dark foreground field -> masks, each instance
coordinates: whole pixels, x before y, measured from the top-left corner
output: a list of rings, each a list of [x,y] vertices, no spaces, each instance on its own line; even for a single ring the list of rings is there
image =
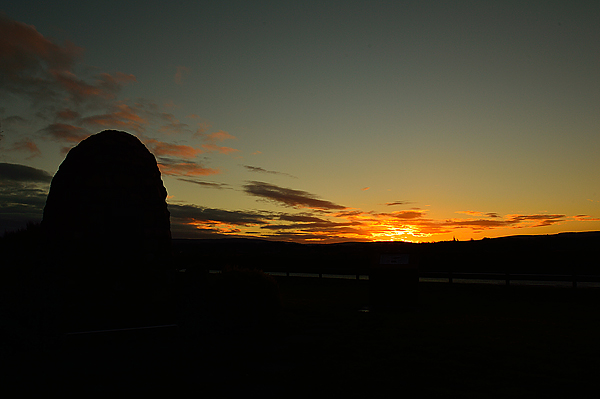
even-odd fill
[[[60,347],[16,352],[5,342],[3,386],[16,385],[20,391],[73,391],[77,393],[126,394],[156,393],[192,397],[257,397],[272,398],[299,397],[438,397],[459,395],[463,397],[598,397],[597,379],[600,369],[600,291],[593,289],[568,289],[541,287],[511,287],[465,284],[420,283],[418,308],[395,311],[359,312],[368,302],[368,281],[282,277],[278,279],[284,308],[276,322],[242,331],[226,331],[210,326],[216,321],[199,312],[194,326],[122,333],[71,336],[65,339]]]

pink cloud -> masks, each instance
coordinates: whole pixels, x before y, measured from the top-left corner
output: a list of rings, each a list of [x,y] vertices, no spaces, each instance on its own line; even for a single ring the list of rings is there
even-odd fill
[[[125,104],[118,104],[113,107],[113,112],[105,114],[87,117],[82,119],[82,124],[92,126],[127,129],[139,132],[143,131],[144,129],[143,125],[147,124],[147,120],[143,118],[136,113],[136,110]]]
[[[1,89],[16,94],[25,95],[37,103],[52,103],[53,106],[61,102],[66,102],[79,105],[90,100],[95,102],[114,99],[123,85],[135,81],[135,76],[118,72],[114,74],[102,73],[96,76],[93,81],[89,82],[74,73],[74,66],[83,53],[83,49],[67,41],[62,47],[41,35],[33,26],[9,19],[5,15],[0,15],[0,72],[4,77]]]
[[[24,151],[29,153],[31,155],[26,159],[30,159],[41,155],[41,152],[37,146],[31,139],[25,139],[20,141],[15,142],[11,150],[18,151]]]
[[[145,143],[150,147],[152,152],[157,156],[175,156],[185,158],[193,158],[204,151],[190,146],[184,145],[179,145],[171,144],[151,139]]]
[[[203,148],[209,152],[218,152],[222,154],[229,154],[234,152],[238,152],[239,150],[228,147],[220,146],[218,146],[214,144],[203,144],[202,147]]]
[[[230,139],[235,139],[237,138],[224,131],[220,130],[219,131],[209,134],[202,134],[205,140],[211,143],[219,142]]]
[[[82,53],[83,49],[67,41],[62,47],[53,43],[38,32],[34,26],[12,20],[0,14],[0,53],[2,57],[0,63],[0,70],[7,75],[8,80],[19,80],[20,74],[24,71],[39,71],[44,69],[46,64],[49,70],[67,71],[71,69],[75,61]]]

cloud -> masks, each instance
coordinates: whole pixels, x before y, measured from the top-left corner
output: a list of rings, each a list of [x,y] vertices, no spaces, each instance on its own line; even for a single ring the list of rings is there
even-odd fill
[[[416,219],[421,218],[425,215],[426,211],[412,210],[410,211],[403,211],[393,212],[390,214],[386,214],[392,217],[398,219]]]
[[[577,215],[572,218],[577,221],[600,221],[600,218],[595,218],[588,215],[583,215],[583,214],[581,215]]]
[[[71,71],[77,58],[81,55],[84,50],[67,41],[64,46],[56,45],[39,33],[33,26],[9,19],[4,14],[0,14],[0,61],[0,72],[4,77],[1,89],[14,94],[24,94],[36,102],[43,101],[51,101],[59,96],[63,85],[55,77]]]
[[[241,165],[246,169],[251,172],[260,173],[273,174],[287,176],[293,178],[298,178],[294,176],[287,173],[274,171],[267,170],[263,168],[247,165]]]
[[[456,211],[455,213],[471,215],[472,216],[482,216],[483,214],[482,212],[476,211]]]
[[[2,122],[6,125],[10,126],[15,125],[22,125],[27,124],[27,120],[22,117],[15,115],[14,115],[2,119]]]
[[[89,116],[81,119],[81,124],[101,128],[110,128],[130,130],[140,133],[144,130],[144,126],[148,121],[138,114],[136,109],[126,104],[120,103],[111,106],[111,112],[105,114]]]
[[[176,160],[165,158],[159,158],[158,165],[160,170],[163,175],[184,176],[206,176],[221,173],[219,169],[206,168],[198,162],[180,160]]]
[[[209,128],[210,130],[211,125],[209,122],[203,121],[197,123],[197,129],[195,133],[195,136],[202,136]],[[194,117],[197,117],[195,114]],[[188,116],[191,117],[193,116]]]
[[[238,152],[239,150],[228,147],[220,146],[218,146],[214,144],[203,144],[202,147],[204,149],[208,152],[217,152],[223,154],[229,154],[234,152]]]
[[[177,204],[167,204],[172,218],[191,221],[206,221],[219,222],[242,226],[257,225],[262,225],[267,223],[265,220],[265,214],[258,212],[230,211],[221,209],[210,208],[193,205]]]
[[[11,149],[13,151],[22,151],[29,152],[30,156],[26,158],[29,159],[39,156],[41,156],[41,152],[37,146],[32,140],[28,139],[24,139],[14,143]]]
[[[44,188],[36,187],[31,187],[26,184],[20,184],[6,185],[0,184],[0,215],[0,233],[8,231],[14,231],[25,227],[28,222],[37,222],[42,220],[44,208],[48,190]]]
[[[395,202],[391,202],[384,204],[388,206],[403,205],[409,204],[412,202],[406,201],[393,201]]]
[[[153,139],[145,140],[145,143],[155,155],[159,157],[166,156],[174,156],[184,158],[193,158],[202,153],[203,151],[200,149],[185,145],[181,145],[171,144]]]
[[[56,117],[61,120],[70,121],[72,121],[78,119],[81,115],[77,112],[67,108],[57,112]]]
[[[244,191],[248,194],[288,206],[294,207],[307,208],[326,210],[345,209],[345,207],[329,201],[319,199],[314,195],[304,191],[290,189],[276,186],[268,183],[253,181],[244,186]]]
[[[174,79],[175,83],[181,85],[183,80],[183,77],[189,73],[190,69],[190,68],[182,66],[178,66],[176,69],[176,74],[175,72]]]
[[[211,133],[212,134],[196,134],[202,136],[204,140],[208,142],[213,144],[217,142],[221,142],[225,140],[232,140],[237,138],[224,131],[220,130],[219,131]]]
[[[40,131],[48,134],[54,139],[64,142],[73,143],[77,143],[90,135],[90,134],[86,129],[76,126],[68,124],[60,123],[54,123],[49,125]]]
[[[507,223],[510,225],[519,225],[525,222],[535,222],[533,227],[550,226],[550,225],[565,221],[566,215],[560,214],[535,214],[533,215],[508,215],[507,218],[508,218]]]
[[[1,13],[0,18],[0,72],[3,76],[3,80],[0,86],[0,91],[26,96],[35,104],[57,104],[66,102],[72,105],[81,105],[86,102],[88,106],[95,102],[114,99],[123,86],[136,80],[134,76],[118,72],[113,74],[101,73],[93,77],[91,82],[75,74],[75,67],[83,53],[83,49],[68,41],[62,46],[54,43],[42,35],[32,26],[10,19]]]
[[[25,182],[48,183],[52,180],[52,176],[43,170],[19,164],[4,163],[0,163],[0,183],[9,181],[14,182]]]
[[[366,191],[370,189],[370,187],[365,187],[360,190],[362,191]]]
[[[314,223],[319,223],[324,222],[327,220],[321,218],[305,214],[281,214],[279,217],[280,220],[293,222]]]
[[[167,113],[162,113],[160,117],[168,123],[163,125],[159,128],[159,132],[169,135],[172,134],[180,134],[188,131],[188,125],[177,120],[173,114]]]
[[[228,184],[211,182],[202,181],[189,178],[178,178],[178,180],[182,181],[199,185],[206,188],[221,189],[231,189],[231,188]]]
[[[19,164],[0,163],[0,232],[16,230],[24,227],[28,221],[40,221],[42,217],[48,189],[52,176],[43,170]]]

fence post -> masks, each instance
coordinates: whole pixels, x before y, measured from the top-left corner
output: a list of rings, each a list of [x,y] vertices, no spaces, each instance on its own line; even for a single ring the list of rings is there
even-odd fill
[[[574,265],[573,264],[572,271],[572,285],[573,289],[576,289],[577,287],[577,275],[576,270]]]
[[[510,273],[508,269],[506,272],[505,282],[506,280],[506,286],[509,286],[510,284]]]
[[[452,270],[451,270],[449,271],[448,272],[448,281],[451,285],[453,282],[453,277]]]

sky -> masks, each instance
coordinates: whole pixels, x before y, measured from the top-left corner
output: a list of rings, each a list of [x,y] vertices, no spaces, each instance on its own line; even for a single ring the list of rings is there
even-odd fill
[[[427,242],[518,235],[600,230],[600,3],[596,1],[169,1],[21,1],[2,4],[0,12],[0,233],[24,227],[27,221],[40,221],[50,182],[69,149],[88,136],[110,128],[135,134],[157,158],[167,192],[173,238],[259,237],[267,239],[317,243],[348,241],[400,241]]]

